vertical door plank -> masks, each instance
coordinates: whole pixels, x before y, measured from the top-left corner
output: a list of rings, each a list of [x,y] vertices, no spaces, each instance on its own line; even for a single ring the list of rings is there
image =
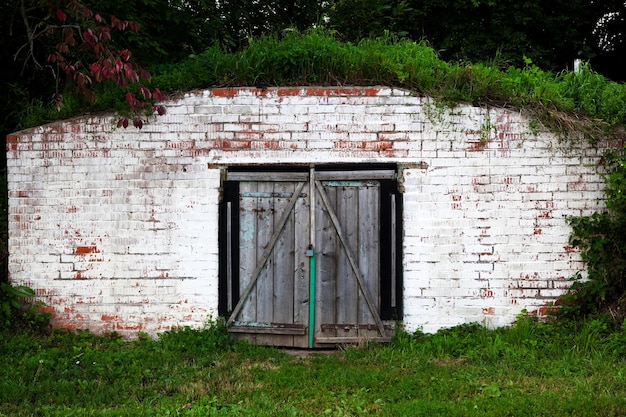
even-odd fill
[[[358,251],[359,267],[363,275],[366,287],[370,294],[378,312],[380,305],[379,274],[379,238],[380,188],[377,183],[368,182],[361,186],[358,192],[359,196],[359,211],[358,228],[359,232],[358,241]],[[362,293],[359,291],[359,322],[365,324],[374,324],[374,319],[365,299]]]
[[[257,200],[256,217],[256,231],[257,235],[256,258],[257,266],[262,260],[274,231],[274,211],[272,194],[274,184],[269,182],[259,182],[257,186],[259,197]],[[274,260],[271,255],[267,260],[259,275],[253,292],[256,292],[256,306],[257,316],[255,321],[259,323],[271,323],[273,314],[273,282]]]
[[[316,186],[316,205],[315,209],[316,229],[317,266],[316,277],[316,315],[316,330],[315,335],[325,337],[335,337],[337,334],[336,329],[325,329],[320,326],[330,324],[336,324],[336,283],[338,250],[340,243],[334,230],[333,224],[319,195],[319,191]],[[336,206],[336,190],[332,188],[327,193],[330,207]]]
[[[349,262],[354,272],[354,276],[359,284],[359,288],[362,293],[368,307],[376,324],[376,326],[381,336],[385,336],[385,329],[379,314],[378,304],[374,302],[367,288],[363,277],[359,267],[359,263],[355,254],[351,251],[344,233],[343,228],[333,209],[328,197],[324,191],[323,186],[320,181],[315,180],[316,187],[323,202],[328,211],[328,215],[331,219],[333,225],[337,236],[344,248]]]
[[[280,236],[277,241],[272,256],[272,262],[274,266],[273,277],[273,295],[266,301],[273,304],[273,316],[271,322],[276,323],[293,323],[294,315],[294,289],[295,272],[294,259],[295,253],[293,249],[295,240],[294,217],[293,213],[289,217]],[[290,182],[274,182],[273,187],[274,230],[277,226],[281,216],[288,209],[289,197],[295,190],[295,184]],[[293,346],[293,336],[287,335],[274,335],[272,344],[283,346]]]
[[[338,243],[337,248],[338,257],[337,286],[337,295],[336,299],[337,309],[338,337],[354,337],[358,336],[357,328],[352,325],[358,325],[358,283],[348,258],[346,250],[342,245]],[[337,193],[337,200],[334,210],[343,229],[349,249],[354,253],[358,253],[359,237],[359,231],[358,227],[360,214],[359,199],[359,191],[357,186],[345,184],[333,187]],[[332,187],[326,187],[327,190]]]
[[[256,259],[257,233],[256,229],[257,223],[256,219],[257,199],[249,195],[257,191],[257,184],[254,182],[241,182],[240,187],[240,234],[239,238],[240,246],[240,285],[239,283],[240,292],[239,296],[242,297],[244,289],[249,285],[251,277],[256,267]],[[243,306],[238,320],[242,322],[254,322],[256,319],[256,291],[250,293]]]
[[[264,248],[263,252],[260,257],[250,278],[245,289],[241,293],[240,298],[233,310],[230,317],[227,322],[227,326],[233,323],[252,294],[256,289],[256,284],[272,254],[276,243],[279,239],[285,225],[291,216],[291,210],[297,202],[299,195],[306,183],[303,182],[298,184],[297,188],[290,199],[287,209],[281,214],[280,219],[275,225],[275,229]],[[267,194],[267,193],[256,192],[258,198],[258,194]],[[243,191],[239,196],[244,196]]]

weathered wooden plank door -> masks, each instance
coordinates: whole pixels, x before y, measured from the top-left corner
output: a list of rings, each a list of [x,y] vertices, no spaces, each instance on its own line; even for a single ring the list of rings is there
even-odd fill
[[[307,347],[309,280],[306,252],[308,240],[301,230],[307,230],[310,216],[307,173],[242,173],[229,173],[228,182],[225,186],[225,212],[222,222],[226,229],[226,237],[223,232],[221,245],[230,255],[220,274],[226,274],[226,280],[222,279],[221,292],[230,313],[229,323],[231,332],[240,334],[254,343],[282,346]]]
[[[380,296],[379,258],[380,238],[379,222],[380,210],[380,181],[331,180],[323,181],[317,180],[315,183],[320,202],[315,208],[317,224],[316,237],[316,246],[318,250],[316,280],[317,286],[316,297],[318,324],[314,337],[317,343],[338,343],[355,342],[360,339],[387,338],[387,333],[379,314]]]
[[[221,216],[220,311],[228,315],[229,331],[255,343],[282,346],[313,347],[371,339],[384,340],[391,335],[390,318],[398,318],[399,277],[395,274],[398,255],[395,249],[397,230],[394,178],[396,171],[339,171],[311,169],[307,172],[231,172],[225,182]]]

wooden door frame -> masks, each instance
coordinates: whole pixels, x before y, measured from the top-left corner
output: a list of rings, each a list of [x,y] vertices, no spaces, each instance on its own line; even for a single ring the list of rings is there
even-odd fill
[[[381,185],[379,226],[380,240],[379,254],[390,249],[394,256],[380,256],[379,272],[380,288],[380,300],[378,307],[367,291],[354,258],[350,254],[336,217],[333,222],[343,246],[347,250],[349,261],[361,290],[376,322],[380,339],[385,339],[388,334],[388,322],[401,320],[402,316],[402,243],[402,198],[398,189],[396,175],[399,168],[395,165],[385,164],[365,165],[361,164],[339,165],[332,164],[312,166],[230,166],[224,170],[219,215],[220,230],[219,235],[220,260],[219,267],[219,296],[218,313],[222,316],[228,317],[227,324],[232,325],[256,280],[254,276],[240,297],[235,295],[240,293],[238,268],[232,267],[239,264],[239,228],[238,207],[227,206],[239,200],[239,182],[243,180],[251,181],[258,172],[258,181],[268,181],[267,173],[272,172],[275,179],[277,174],[285,180],[301,182],[304,178],[309,178],[311,168],[316,172],[313,186],[309,189],[323,191],[322,180],[341,178],[345,180],[378,180]],[[281,328],[281,334],[303,335],[303,330],[296,325],[293,329]],[[306,190],[308,181],[304,181],[292,198],[290,210],[297,199],[296,195]],[[395,270],[395,282],[387,282],[386,273]],[[385,199],[387,195],[393,195],[394,203],[392,207]],[[266,249],[264,257],[273,250],[271,243]],[[289,214],[287,210],[282,217],[283,225]],[[263,264],[259,264],[254,272],[261,271]],[[273,237],[274,242],[280,232],[276,230]],[[328,202],[323,202],[331,212]],[[391,227],[394,223],[391,217],[395,217],[395,227]],[[395,245],[385,244],[394,241]],[[325,341],[321,343],[334,343],[331,341]],[[266,329],[269,334],[273,329]]]

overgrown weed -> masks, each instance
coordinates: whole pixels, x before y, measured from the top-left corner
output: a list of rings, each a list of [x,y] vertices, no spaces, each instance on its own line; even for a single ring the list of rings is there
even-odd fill
[[[384,85],[404,88],[449,104],[465,102],[481,105],[510,106],[525,109],[546,127],[564,137],[583,134],[593,141],[601,139],[624,124],[626,115],[626,86],[612,82],[593,72],[588,65],[582,65],[580,71],[555,74],[541,70],[528,59],[524,68],[509,67],[503,70],[496,65],[444,62],[427,44],[400,39],[388,33],[376,39],[365,39],[356,44],[338,41],[330,32],[311,30],[304,33],[291,31],[250,40],[248,47],[238,52],[226,52],[217,45],[176,64],[152,68],[153,85],[170,94],[200,88],[236,86],[355,85]],[[115,86],[103,85],[97,94],[99,101],[94,106],[72,98],[70,92],[65,93],[66,103],[61,112],[37,102],[28,103],[22,111],[21,126],[25,128],[83,112],[106,109],[124,112],[124,94]]]

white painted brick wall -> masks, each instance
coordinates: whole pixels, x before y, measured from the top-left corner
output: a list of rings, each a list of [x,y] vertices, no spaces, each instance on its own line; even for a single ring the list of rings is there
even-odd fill
[[[54,325],[71,328],[88,328],[95,332],[116,331],[131,338],[138,330],[152,334],[180,325],[200,326],[217,312],[218,257],[217,230],[220,167],[235,164],[282,164],[392,162],[404,164],[404,323],[408,329],[429,331],[466,322],[480,322],[494,327],[510,323],[524,309],[538,314],[569,286],[567,279],[584,266],[568,244],[567,216],[588,214],[603,207],[603,183],[595,168],[601,152],[584,144],[561,144],[552,133],[532,131],[525,116],[516,111],[460,105],[453,109],[438,108],[430,99],[416,97],[405,91],[388,88],[305,88],[258,89],[249,88],[196,91],[166,102],[167,115],[151,118],[143,129],[116,129],[113,115],[81,117],[19,132],[7,137],[9,196],[9,267],[12,282],[32,286],[54,316]]]

